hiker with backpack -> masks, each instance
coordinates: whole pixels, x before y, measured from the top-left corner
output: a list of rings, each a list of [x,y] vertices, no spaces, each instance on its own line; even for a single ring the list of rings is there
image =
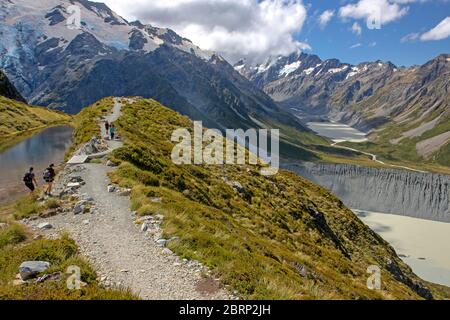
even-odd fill
[[[50,166],[44,171],[43,178],[46,183],[45,195],[50,196],[51,196],[51,193],[53,185],[54,179],[56,175],[54,168],[54,164],[50,164]]]
[[[110,125],[110,139],[113,140],[114,140],[115,134],[115,126],[112,122]]]
[[[106,134],[109,135],[110,123],[107,121],[105,121],[105,126]]]
[[[23,183],[24,182],[26,187],[30,190],[30,194],[33,194],[38,184],[37,183],[34,172],[34,168],[32,166],[27,173],[25,175],[23,179]]]

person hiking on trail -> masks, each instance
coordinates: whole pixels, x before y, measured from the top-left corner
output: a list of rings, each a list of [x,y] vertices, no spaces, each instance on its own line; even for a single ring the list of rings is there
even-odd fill
[[[106,121],[105,124],[106,133],[108,134],[109,133],[110,125],[108,121]]]
[[[110,136],[111,140],[114,140],[115,134],[115,125],[112,123],[110,126],[109,130],[110,132]]]
[[[23,179],[24,182],[26,187],[29,189],[31,194],[33,193],[38,184],[35,178],[34,169],[32,166],[27,173],[25,175]]]
[[[56,175],[54,168],[54,164],[50,164],[50,165],[44,172],[43,177],[45,182],[47,183],[45,191],[45,195],[51,196],[51,193],[54,179]]]

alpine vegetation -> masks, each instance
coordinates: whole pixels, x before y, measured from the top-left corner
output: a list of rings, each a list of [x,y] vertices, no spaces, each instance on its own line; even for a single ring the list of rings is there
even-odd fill
[[[177,165],[190,165],[194,164],[199,165],[203,164],[212,165],[242,165],[246,164],[253,165],[263,165],[261,172],[262,175],[269,176],[277,174],[279,170],[279,129],[270,129],[270,145],[268,145],[269,135],[269,130],[265,129],[249,129],[245,131],[242,129],[227,129],[225,138],[219,129],[213,129],[203,130],[203,123],[200,121],[194,121],[193,138],[188,128],[177,129],[172,133],[171,142],[179,142],[173,148],[171,156],[173,163]]]

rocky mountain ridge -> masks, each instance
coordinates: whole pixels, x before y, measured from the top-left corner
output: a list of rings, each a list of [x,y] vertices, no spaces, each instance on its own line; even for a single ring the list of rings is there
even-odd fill
[[[342,122],[367,132],[371,132],[370,140],[381,148],[375,148],[369,144],[365,151],[382,154],[391,149],[404,150],[397,160],[407,160],[411,161],[424,160],[437,161],[442,165],[448,165],[450,150],[450,93],[450,54],[442,54],[423,65],[408,68],[396,66],[389,62],[378,61],[369,63],[362,63],[356,66],[344,63],[334,59],[323,61],[316,56],[303,53],[295,53],[289,56],[269,59],[264,65],[248,66],[242,61],[235,65],[236,69],[271,96],[280,105],[305,122],[318,119]]]
[[[0,96],[6,97],[6,98],[26,103],[26,101],[25,100],[11,83],[7,77],[3,72],[4,71],[0,70]]]

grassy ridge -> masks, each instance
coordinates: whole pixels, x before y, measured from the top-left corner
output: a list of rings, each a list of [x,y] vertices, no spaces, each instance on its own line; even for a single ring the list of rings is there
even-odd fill
[[[17,101],[8,99],[4,97],[0,96],[0,151],[19,140],[21,136],[25,136],[29,133],[47,127],[60,124],[65,124],[71,122],[71,117],[61,112],[53,111],[46,108],[37,107],[33,107]]]
[[[152,100],[140,100],[134,104],[124,106],[122,116],[117,123],[126,143],[124,147],[115,151],[112,158],[121,166],[110,175],[114,182],[132,188],[132,207],[141,215],[163,214],[165,218],[164,227],[166,237],[179,237],[179,240],[170,243],[170,248],[180,255],[203,262],[244,298],[251,299],[419,299],[419,294],[410,288],[422,283],[398,257],[390,246],[366,226],[336,198],[323,189],[289,172],[283,171],[273,177],[262,177],[257,167],[237,166],[176,166],[169,160],[173,145],[170,139],[173,130],[181,127],[192,128],[191,121]],[[371,265],[378,265],[382,271],[382,291],[373,291],[367,288],[367,269]],[[394,275],[393,268],[410,280],[408,286],[401,282]],[[238,191],[230,185],[230,181],[239,182],[244,188]],[[155,196],[162,198],[162,203],[151,201]],[[440,298],[442,293],[435,293],[435,297]]]

